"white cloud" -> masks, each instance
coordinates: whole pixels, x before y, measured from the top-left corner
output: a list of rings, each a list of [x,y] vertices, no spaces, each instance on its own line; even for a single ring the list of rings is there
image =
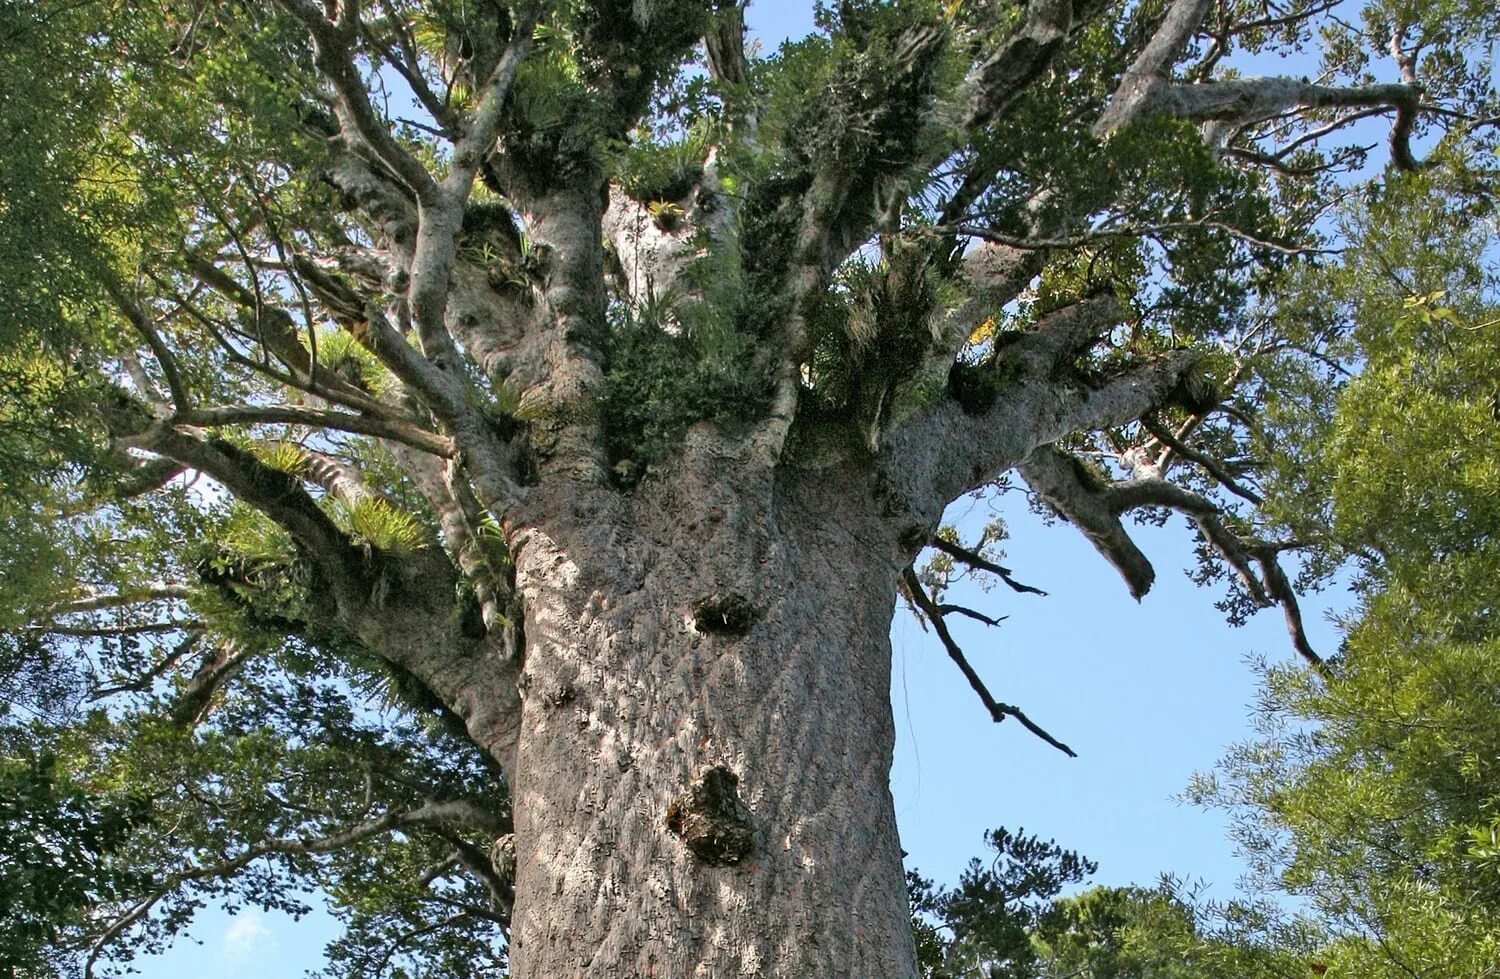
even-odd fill
[[[237,960],[244,960],[264,951],[274,948],[276,944],[275,936],[260,913],[254,910],[246,910],[233,918],[224,933],[222,943],[223,952],[227,957]]]

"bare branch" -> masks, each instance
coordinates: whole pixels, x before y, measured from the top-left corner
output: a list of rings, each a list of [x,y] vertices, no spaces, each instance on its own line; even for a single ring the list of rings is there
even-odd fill
[[[1167,446],[1178,455],[1200,466],[1227,490],[1258,506],[1263,502],[1262,496],[1239,483],[1217,460],[1192,448],[1168,431],[1148,414],[1141,419],[1142,425],[1156,440]]]
[[[943,603],[936,606],[942,614],[959,614],[992,627],[998,627],[1009,616],[989,616],[969,607],[950,603]]]
[[[1311,666],[1325,676],[1329,675],[1327,664],[1313,649],[1307,637],[1297,597],[1284,571],[1275,558],[1273,549],[1260,549],[1257,555],[1266,584],[1266,589],[1272,598],[1282,607],[1287,627],[1295,649]]]
[[[1101,137],[1125,127],[1149,111],[1148,103],[1155,88],[1163,83],[1206,17],[1213,0],[1174,0],[1153,36],[1125,73],[1111,98],[1109,105],[1094,127],[1094,134]]]
[[[206,654],[168,712],[169,721],[180,727],[193,727],[203,721],[216,695],[230,679],[237,675],[254,653],[253,648],[232,639],[224,639]]]
[[[437,198],[438,187],[432,176],[420,161],[397,143],[385,121],[376,112],[354,58],[356,31],[355,24],[337,24],[329,21],[320,7],[311,0],[278,0],[279,4],[301,23],[313,39],[316,65],[335,91],[335,109],[346,137],[364,146],[377,159],[399,176],[420,202],[432,202]]]
[[[174,405],[180,411],[189,409],[191,402],[174,355],[154,327],[145,311],[110,278],[105,283],[105,289],[131,325],[144,339],[161,369]]]
[[[1305,632],[1297,597],[1277,559],[1278,553],[1296,545],[1277,544],[1256,540],[1243,540],[1224,525],[1219,508],[1199,494],[1157,478],[1130,480],[1110,487],[1106,494],[1111,509],[1118,513],[1144,506],[1164,506],[1186,514],[1191,518],[1204,538],[1235,571],[1254,602],[1262,607],[1278,604],[1282,607],[1294,648],[1312,666],[1322,672],[1326,672],[1326,664],[1312,648]]]
[[[948,630],[942,609],[931,600],[913,568],[909,566],[903,572],[903,580],[912,599],[934,628],[950,657],[954,661],[984,705],[995,723],[1001,723],[1008,717],[1013,717],[1034,735],[1071,757],[1077,757],[1076,752],[1040,727],[1015,706],[997,701],[980,678]]]

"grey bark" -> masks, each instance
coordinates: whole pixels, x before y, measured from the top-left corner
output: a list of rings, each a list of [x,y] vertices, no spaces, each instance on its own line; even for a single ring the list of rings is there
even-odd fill
[[[845,489],[865,482],[803,473],[779,477],[747,464],[747,450],[699,431],[672,475],[646,480],[629,499],[602,495],[518,535],[516,584],[527,601],[527,655],[520,681],[522,722],[512,784],[517,864],[511,955],[518,976],[908,977],[916,974],[888,776],[894,736],[889,696],[889,624],[897,575],[905,560],[873,497]],[[751,827],[749,852],[707,861],[669,827],[671,809],[705,772],[732,771]],[[697,616],[713,596],[734,596],[743,612],[734,621]]]

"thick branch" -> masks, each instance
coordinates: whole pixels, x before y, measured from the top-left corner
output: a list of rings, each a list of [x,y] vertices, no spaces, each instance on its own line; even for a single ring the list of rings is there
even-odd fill
[[[1097,0],[1029,0],[1021,26],[999,48],[978,64],[969,79],[970,94],[962,132],[975,132],[987,126],[1044,73],[1077,25],[1087,22],[1105,5]]]
[[[966,251],[953,274],[964,291],[965,299],[942,316],[935,329],[935,339],[922,365],[907,386],[908,390],[919,390],[945,376],[975,330],[1016,298],[1042,267],[1044,257],[1039,251],[1014,248],[984,240]]]
[[[1150,40],[1124,74],[1106,110],[1095,125],[1095,135],[1103,136],[1120,129],[1146,114],[1152,92],[1165,81],[1205,18],[1214,0],[1175,0]]]
[[[262,512],[286,529],[320,564],[336,583],[348,582],[357,576],[354,551],[344,534],[292,477],[263,463],[248,453],[222,440],[204,440],[177,430],[165,422],[155,422],[138,434],[121,432],[121,437],[131,437],[135,444],[211,476],[239,499]]]
[[[1163,115],[1191,121],[1245,124],[1270,119],[1288,112],[1303,110],[1376,108],[1396,112],[1390,138],[1393,162],[1400,168],[1410,170],[1419,166],[1409,147],[1420,104],[1421,86],[1410,84],[1375,84],[1349,87],[1324,85],[1286,77],[1272,77],[1191,84],[1171,84],[1157,79],[1140,97],[1136,116]]]
[[[1037,448],[1020,466],[1020,472],[1032,489],[1061,515],[1076,526],[1105,558],[1120,572],[1133,598],[1140,600],[1154,583],[1155,572],[1150,562],[1134,543],[1120,521],[1118,512],[1111,504],[1107,489],[1097,476],[1086,470],[1078,460],[1051,445]]]
[[[1174,351],[1121,373],[1094,388],[1069,379],[1063,366],[1086,340],[1088,323],[1101,327],[1109,321],[1103,300],[1092,311],[1071,307],[1043,320],[1037,331],[1025,334],[1005,347],[993,377],[981,376],[970,397],[955,392],[950,382],[950,397],[915,413],[891,431],[882,444],[879,457],[883,479],[911,508],[905,516],[921,527],[933,526],[946,504],[1022,462],[1035,448],[1077,432],[1125,424],[1160,405],[1199,356],[1191,350]],[[1006,363],[1024,366],[1015,378],[1002,371]]]
[[[415,244],[407,262],[410,279],[407,299],[423,353],[440,371],[455,374],[461,370],[461,354],[445,324],[451,277],[465,207],[477,176],[497,140],[505,97],[531,42],[537,7],[532,3],[520,11],[508,45],[481,90],[480,101],[454,151],[449,171],[430,197],[418,196],[418,224]]]
[[[329,429],[388,439],[443,457],[452,457],[456,452],[452,440],[408,423],[331,410],[310,408],[298,405],[243,405],[193,410],[179,415],[176,420],[180,424],[202,428],[208,428],[234,425],[283,424]]]
[[[1285,546],[1254,540],[1243,540],[1224,525],[1219,508],[1203,496],[1157,478],[1144,478],[1117,484],[1108,491],[1111,508],[1118,513],[1145,506],[1163,506],[1184,513],[1193,521],[1204,538],[1235,572],[1254,602],[1263,608],[1276,603],[1282,608],[1294,648],[1315,670],[1326,671],[1324,661],[1313,649],[1306,634],[1297,597],[1276,557]]]
[[[173,703],[168,713],[169,721],[180,727],[192,727],[202,722],[218,692],[238,673],[253,654],[253,649],[232,639],[225,639],[202,657],[200,664]]]
[[[354,48],[357,37],[355,24],[338,25],[329,21],[320,7],[311,0],[279,0],[280,5],[301,23],[313,39],[316,65],[335,92],[335,109],[346,136],[366,148],[373,156],[399,176],[420,201],[430,201],[436,198],[437,185],[432,176],[420,161],[397,143],[388,125],[375,110],[354,58]]]

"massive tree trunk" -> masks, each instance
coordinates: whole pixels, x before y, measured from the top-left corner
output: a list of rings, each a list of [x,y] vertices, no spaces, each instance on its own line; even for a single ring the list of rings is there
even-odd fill
[[[516,580],[527,605],[521,731],[511,778],[518,853],[511,950],[516,976],[578,976],[913,976],[915,965],[888,774],[893,751],[888,631],[901,559],[870,499],[849,489],[865,482],[810,474],[779,477],[745,463],[742,453],[704,434],[668,477],[648,479],[627,498],[604,494],[518,535]]]

